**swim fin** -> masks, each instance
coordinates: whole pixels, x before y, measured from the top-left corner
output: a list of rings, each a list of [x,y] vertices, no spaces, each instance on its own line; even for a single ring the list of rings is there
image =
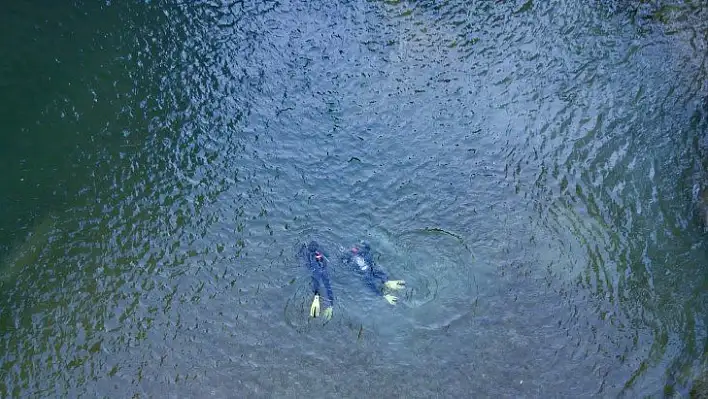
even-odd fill
[[[387,289],[394,290],[399,290],[405,288],[405,281],[403,280],[389,280],[384,283],[384,284]]]
[[[325,319],[326,320],[330,321],[333,315],[333,308],[330,306],[326,308],[323,313],[323,316]]]
[[[310,310],[310,317],[318,317],[320,314],[320,299],[318,294],[315,294]]]
[[[385,293],[384,298],[389,304],[394,305],[396,304],[398,298],[395,296],[390,294],[386,294]]]

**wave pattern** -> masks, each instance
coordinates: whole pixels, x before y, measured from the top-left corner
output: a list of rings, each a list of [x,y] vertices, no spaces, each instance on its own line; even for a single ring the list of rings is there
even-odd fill
[[[231,395],[359,395],[454,396],[598,396],[685,394],[706,374],[706,248],[701,216],[708,124],[707,9],[701,2],[556,1],[528,2],[347,1],[343,2],[267,1],[74,4],[46,15],[16,6],[13,33],[39,39],[26,58],[9,54],[3,68],[13,73],[12,93],[32,93],[32,99],[8,109],[40,111],[7,118],[8,129],[28,142],[5,146],[8,165],[23,164],[0,179],[12,194],[0,216],[0,313],[2,396]],[[307,319],[308,275],[294,256],[299,243],[316,238],[328,249],[337,301],[331,322]],[[368,238],[389,274],[408,281],[396,308],[386,304],[337,261],[343,247]],[[45,72],[52,90],[33,80],[19,80],[22,61]],[[67,57],[75,39],[82,46],[75,60]],[[32,177],[34,188],[17,182]]]

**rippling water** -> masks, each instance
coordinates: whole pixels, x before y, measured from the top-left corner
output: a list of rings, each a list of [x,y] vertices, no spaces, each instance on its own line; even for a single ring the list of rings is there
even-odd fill
[[[457,2],[346,1],[342,2],[81,2],[39,5],[19,2],[3,6],[0,55],[2,195],[0,199],[0,391],[4,396],[177,397],[339,396],[592,396],[685,395],[707,383],[708,261],[702,197],[708,164],[708,6],[707,2],[537,1]],[[332,272],[337,303],[331,323],[308,320],[308,275],[294,257],[298,244],[313,238],[324,244],[332,258],[353,242],[367,238],[391,275],[409,282],[396,308],[373,296],[347,269],[334,263]]]

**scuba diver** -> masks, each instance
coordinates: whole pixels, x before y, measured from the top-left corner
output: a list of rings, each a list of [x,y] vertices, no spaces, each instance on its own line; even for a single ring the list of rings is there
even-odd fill
[[[387,302],[392,305],[396,303],[398,298],[390,293],[390,291],[399,290],[405,288],[405,280],[388,280],[387,274],[374,261],[370,246],[367,242],[362,242],[343,255],[343,262],[355,268],[359,274],[370,288],[378,295],[382,295]]]
[[[328,261],[317,242],[312,241],[307,245],[303,244],[299,252],[301,262],[309,268],[311,273],[311,286],[314,296],[310,309],[310,317],[320,317],[320,299],[323,295],[324,309],[322,316],[327,320],[332,318],[334,298],[328,273]],[[324,286],[324,292],[322,292],[322,286]]]

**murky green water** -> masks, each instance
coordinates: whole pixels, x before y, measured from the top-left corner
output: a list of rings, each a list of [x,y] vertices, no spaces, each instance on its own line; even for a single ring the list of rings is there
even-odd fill
[[[708,373],[708,248],[699,210],[708,162],[708,4],[701,2],[564,1],[542,2],[269,2],[203,3],[149,2],[16,2],[2,6],[0,60],[0,191],[0,391],[3,396],[52,397],[333,397],[590,397],[685,395]],[[370,240],[390,274],[407,280],[408,287],[396,308],[371,295],[349,270],[335,264],[332,272],[337,303],[331,323],[308,320],[308,275],[294,257],[298,244],[317,238],[335,259],[340,248],[361,239]]]

